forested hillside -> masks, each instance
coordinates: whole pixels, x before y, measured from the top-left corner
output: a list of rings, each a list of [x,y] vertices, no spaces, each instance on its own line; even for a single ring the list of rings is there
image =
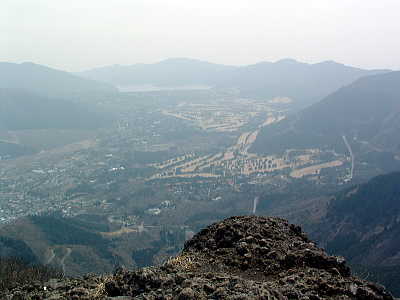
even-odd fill
[[[318,240],[326,248],[328,252],[345,256],[360,272],[372,279],[379,281],[396,294],[400,296],[400,260],[399,256],[400,250],[400,242],[398,238],[400,234],[400,172],[374,177],[368,183],[355,186],[336,194],[329,204],[326,216],[319,223],[314,225],[312,236]]]
[[[297,149],[318,148],[333,149],[338,152],[348,151],[342,137],[346,136],[349,142],[356,150],[365,151],[378,150],[384,152],[396,151],[400,150],[400,141],[398,133],[400,129],[400,72],[392,72],[383,74],[365,77],[333,93],[321,101],[295,115],[290,116],[285,120],[262,129],[251,149],[252,152],[263,153],[271,153],[282,152],[287,149]]]

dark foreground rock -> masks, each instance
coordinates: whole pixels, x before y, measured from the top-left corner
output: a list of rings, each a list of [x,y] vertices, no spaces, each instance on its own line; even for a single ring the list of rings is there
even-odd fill
[[[298,299],[307,300],[330,299],[393,299],[391,295],[381,286],[352,276],[343,258],[330,256],[308,239],[298,226],[288,224],[286,220],[275,218],[248,216],[230,218],[214,224],[203,230],[186,243],[184,249],[180,255],[167,261],[163,266],[146,268],[134,271],[118,270],[113,275],[100,277],[95,276],[77,279],[54,280],[45,284],[39,284],[20,287],[6,293],[5,299],[150,299],[154,300],[171,299],[187,300],[192,299],[262,299],[269,300]]]

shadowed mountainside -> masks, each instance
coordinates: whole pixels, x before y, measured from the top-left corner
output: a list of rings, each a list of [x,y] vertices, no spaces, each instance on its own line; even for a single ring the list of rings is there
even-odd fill
[[[348,151],[342,138],[345,135],[355,151],[362,152],[370,151],[395,152],[400,150],[400,141],[398,133],[400,129],[400,72],[392,72],[383,74],[364,77],[349,85],[340,89],[327,97],[323,100],[280,122],[263,128],[249,151],[259,153],[273,153],[282,152],[288,149],[301,149],[312,148],[333,149],[337,152],[343,152]]]
[[[331,253],[345,256],[352,265],[356,266],[360,273],[368,274],[369,278],[381,282],[396,295],[400,295],[400,256],[400,242],[398,238],[400,234],[400,171],[390,174],[378,176],[372,179],[367,183],[355,186],[336,194],[328,206],[326,216],[319,222],[311,227],[312,237],[319,241]]]

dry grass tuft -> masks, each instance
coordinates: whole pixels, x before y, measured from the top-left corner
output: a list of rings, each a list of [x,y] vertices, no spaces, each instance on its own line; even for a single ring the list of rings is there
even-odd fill
[[[105,299],[107,296],[106,288],[105,287],[107,283],[112,281],[113,279],[112,275],[107,275],[109,276],[104,276],[101,278],[102,280],[95,289],[92,290],[89,295],[89,298],[95,300]]]
[[[196,265],[194,262],[194,259],[190,256],[184,254],[174,257],[170,258],[165,264],[167,266],[169,266],[185,270],[185,271],[189,271],[194,269]]]

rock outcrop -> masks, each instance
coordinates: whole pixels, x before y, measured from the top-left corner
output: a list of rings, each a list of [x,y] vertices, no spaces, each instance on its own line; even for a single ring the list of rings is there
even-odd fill
[[[256,299],[275,300],[292,299],[312,300],[325,299],[377,299],[388,300],[393,298],[382,286],[353,277],[343,258],[326,255],[324,250],[316,246],[302,231],[300,227],[289,224],[285,219],[265,217],[244,216],[233,217],[212,225],[201,231],[186,243],[181,254],[158,267],[152,267],[131,271],[119,269],[113,275],[100,277],[93,276],[80,279],[68,279],[20,287],[8,292],[7,299],[159,299]]]

